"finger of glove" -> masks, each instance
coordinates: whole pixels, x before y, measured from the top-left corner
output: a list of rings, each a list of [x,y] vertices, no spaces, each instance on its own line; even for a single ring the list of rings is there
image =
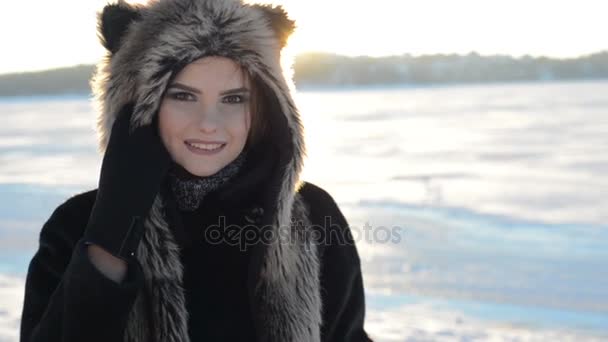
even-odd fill
[[[148,124],[137,127],[130,133],[130,122],[132,111],[122,111],[114,123],[109,143],[104,157],[100,182],[100,188],[115,192],[111,197],[120,196],[133,201],[131,204],[135,214],[144,216],[151,205],[160,187],[162,180],[169,168],[171,159],[158,133],[156,126]],[[108,183],[121,183],[119,187]]]

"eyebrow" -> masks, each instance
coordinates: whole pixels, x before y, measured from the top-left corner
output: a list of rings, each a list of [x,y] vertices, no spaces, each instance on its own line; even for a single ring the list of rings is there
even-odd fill
[[[241,93],[245,93],[249,92],[249,89],[245,87],[241,87],[239,88],[238,88],[227,90],[220,92],[220,95],[236,94]]]
[[[178,82],[177,82],[170,84],[169,88],[176,88],[188,91],[199,94],[201,94],[200,90],[183,84]],[[220,95],[224,95],[241,93],[245,93],[249,92],[249,89],[245,87],[241,87],[239,88],[231,89],[220,92]]]

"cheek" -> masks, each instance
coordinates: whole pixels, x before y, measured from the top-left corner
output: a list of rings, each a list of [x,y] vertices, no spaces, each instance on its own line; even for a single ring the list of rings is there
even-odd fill
[[[250,129],[251,123],[251,117],[248,111],[242,115],[238,121],[238,123],[235,123],[235,133],[243,140],[247,138]]]
[[[170,123],[168,121],[168,116],[166,112],[164,111],[162,107],[160,108],[158,115],[159,115],[158,122],[159,128],[158,126],[159,133],[164,144],[166,148],[169,148],[170,126],[169,128]]]
[[[172,106],[162,105],[159,111],[159,132],[163,141],[168,149],[169,149],[173,140],[177,137],[179,137],[179,134],[182,130],[184,125],[188,125],[182,114],[181,115],[170,107]]]
[[[220,121],[222,126],[234,137],[242,138],[246,138],[250,128],[251,120],[250,116],[249,111],[242,109],[237,110],[233,110],[230,112],[226,111],[222,113]]]

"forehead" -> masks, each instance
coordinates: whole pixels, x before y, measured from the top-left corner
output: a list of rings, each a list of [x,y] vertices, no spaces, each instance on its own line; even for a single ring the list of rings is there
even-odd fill
[[[231,88],[236,87],[242,87],[248,84],[248,78],[245,72],[241,66],[229,58],[212,56],[214,57],[203,57],[192,62],[182,69],[175,77],[175,82],[186,83],[191,86],[210,89],[223,89],[227,87]]]

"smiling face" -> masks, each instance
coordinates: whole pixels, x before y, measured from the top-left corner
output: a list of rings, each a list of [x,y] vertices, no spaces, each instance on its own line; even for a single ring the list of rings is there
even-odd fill
[[[246,144],[251,122],[250,103],[250,81],[237,63],[225,57],[204,57],[189,64],[178,73],[167,89],[161,103],[159,113],[159,131],[164,144],[175,162],[179,164],[191,173],[198,176],[208,176],[214,174],[231,162],[240,154]]]

